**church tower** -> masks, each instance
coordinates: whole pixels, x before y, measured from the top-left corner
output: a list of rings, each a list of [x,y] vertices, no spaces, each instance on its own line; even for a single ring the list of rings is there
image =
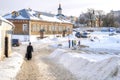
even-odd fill
[[[62,19],[60,20],[67,18],[62,14],[62,10],[61,5],[60,3],[58,9],[58,14],[55,16],[59,19]]]
[[[61,4],[59,4],[58,13],[58,14],[62,14],[62,11]]]

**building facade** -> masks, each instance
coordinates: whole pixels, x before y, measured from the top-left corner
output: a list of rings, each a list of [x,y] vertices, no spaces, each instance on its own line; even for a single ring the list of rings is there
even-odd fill
[[[14,25],[10,22],[6,20],[1,17],[0,18],[0,60],[1,60],[6,57],[10,57],[9,56],[12,52],[11,47],[12,43],[11,45],[12,41],[11,43],[12,33],[13,28],[14,30]]]
[[[15,25],[15,29],[14,29],[13,33],[15,36],[16,38],[18,35],[22,42],[23,41],[32,41],[33,37],[35,41],[35,39],[37,39],[42,36],[43,38],[42,32],[44,35],[44,37],[47,37],[51,35],[62,36],[63,34],[68,35],[66,34],[71,34],[72,32],[73,24],[72,24],[68,21],[67,21],[64,19],[58,19],[57,16],[49,13],[44,13],[30,9],[24,9],[17,11],[13,11],[12,13],[5,15],[4,14],[4,18],[5,18],[11,22]],[[22,37],[24,38],[21,38]]]

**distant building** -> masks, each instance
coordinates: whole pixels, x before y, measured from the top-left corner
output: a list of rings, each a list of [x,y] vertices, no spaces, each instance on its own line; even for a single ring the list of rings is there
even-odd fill
[[[58,16],[61,15],[62,11],[60,10],[62,10],[60,5],[59,4],[58,12],[59,14],[57,17],[53,14],[37,11],[30,9],[24,9],[17,11],[13,11],[12,13],[4,15],[3,17],[10,21],[16,26],[13,33],[14,33],[14,36],[12,37],[17,37],[22,41],[32,41],[33,39],[35,40],[36,38],[36,40],[41,36],[39,35],[43,35],[43,34],[45,35],[41,37],[46,37],[51,35],[62,36],[63,34],[63,33],[67,35],[67,34],[71,34],[72,33],[73,23],[72,25],[69,21],[62,19],[58,18]]]
[[[59,4],[58,13],[56,16],[57,18],[61,20],[65,20],[66,18],[66,17],[63,13],[62,15],[62,11],[61,4]]]
[[[11,36],[12,32],[13,28],[14,30],[14,25],[10,22],[1,17],[0,18],[0,60],[1,60],[6,57],[7,57],[11,54],[12,50],[11,52],[11,44],[12,46],[11,42],[12,44],[11,40],[12,34]]]
[[[75,16],[67,16],[62,13],[62,8],[60,3],[58,9],[58,15],[57,13],[56,17],[61,20],[66,20],[72,23],[73,24],[75,24],[76,18]]]
[[[120,15],[120,10],[116,11],[111,10],[113,11],[109,12],[116,17],[119,17]]]

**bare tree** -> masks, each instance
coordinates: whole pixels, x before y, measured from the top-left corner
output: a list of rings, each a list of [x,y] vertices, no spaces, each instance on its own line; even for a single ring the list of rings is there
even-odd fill
[[[109,14],[105,15],[105,16],[103,20],[103,26],[110,27],[114,27],[115,25],[115,18],[113,14]]]
[[[85,16],[85,13],[82,13],[79,17],[79,23],[82,24],[87,24],[87,20]]]
[[[120,27],[120,15],[116,17],[115,18],[115,27]]]
[[[94,22],[95,20],[95,10],[93,9],[88,9],[87,13],[85,15],[88,20],[89,23],[90,21],[90,25],[91,27],[95,26]]]
[[[96,14],[97,12],[96,16],[98,20],[98,26],[101,27],[102,25],[102,23],[104,12],[103,10],[96,10]]]

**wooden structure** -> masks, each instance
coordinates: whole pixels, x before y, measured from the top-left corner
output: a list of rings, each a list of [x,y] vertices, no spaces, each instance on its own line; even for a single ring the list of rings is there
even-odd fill
[[[56,19],[58,18],[54,15],[48,14],[48,12],[46,16],[46,14],[43,14],[40,12],[29,9],[23,9],[19,11],[14,11],[10,14],[4,16],[4,18],[5,18],[10,21],[15,25],[15,28],[13,34],[14,32],[14,35],[26,35],[30,36],[26,38],[28,38],[28,41],[30,41],[34,38],[38,39],[36,38],[41,37],[40,34],[41,34],[43,35],[41,36],[46,37],[51,35],[62,36],[63,32],[66,31],[65,33],[67,34],[71,34],[72,32],[73,26],[74,25],[69,22],[64,20]],[[41,30],[45,30],[44,31],[42,34],[41,32]]]

